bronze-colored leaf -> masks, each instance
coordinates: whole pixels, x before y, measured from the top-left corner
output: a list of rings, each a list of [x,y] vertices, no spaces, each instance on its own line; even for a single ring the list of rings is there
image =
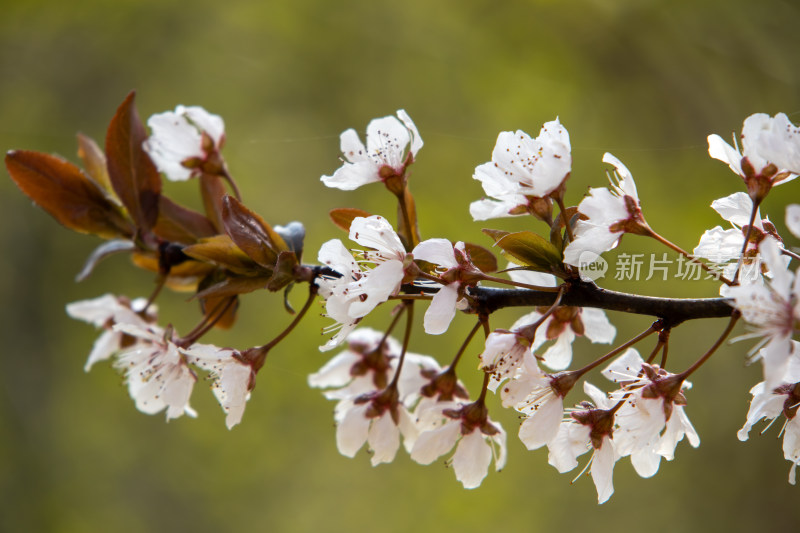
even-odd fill
[[[371,214],[363,210],[355,208],[336,208],[329,211],[329,216],[334,224],[348,233],[353,220],[358,217],[368,218]]]
[[[476,244],[470,243],[465,243],[465,247],[470,257],[472,264],[479,268],[482,272],[487,273],[496,272],[498,268],[497,258],[486,248]]]
[[[266,288],[268,282],[270,278],[269,276],[257,276],[255,277],[235,277],[227,278],[206,288],[197,293],[195,297],[202,298],[208,298],[213,297],[222,298],[247,293]]]
[[[177,204],[165,196],[160,196],[159,203],[159,215],[157,223],[153,229],[154,233],[161,238],[170,242],[189,244],[195,243],[201,238],[213,236],[217,233],[215,227],[208,218],[200,213]]]
[[[256,262],[267,268],[273,268],[280,252],[285,251],[289,249],[282,237],[275,232],[260,216],[246,207],[242,203],[230,196],[226,196],[223,201],[223,222],[226,232],[237,246]]]
[[[205,315],[216,318],[222,311],[221,317],[217,318],[213,326],[222,329],[229,329],[235,324],[239,302],[238,297],[233,296],[227,297],[213,297],[205,298],[200,300],[201,305],[201,309]]]
[[[131,92],[119,107],[108,128],[106,139],[106,153],[108,173],[113,188],[140,231],[148,231],[157,223],[161,183],[160,176],[154,164],[142,147],[147,135],[134,104],[135,93]]]
[[[196,290],[199,280],[218,268],[214,265],[206,262],[191,260],[172,267],[166,280],[165,285],[173,290],[183,292]],[[158,255],[157,253],[148,251],[134,251],[131,256],[133,263],[138,267],[151,272],[159,273],[161,268]]]
[[[202,173],[199,180],[202,199],[206,215],[215,227],[217,233],[224,233],[223,212],[223,199],[226,194],[225,184],[220,176]]]
[[[5,161],[9,174],[19,188],[37,204],[67,228],[83,233],[94,234],[104,238],[129,237],[133,236],[133,229],[118,207],[109,200],[98,186],[85,176],[77,166],[58,157],[42,153],[29,151],[10,151],[6,156]]]
[[[256,263],[236,245],[228,235],[219,235],[206,238],[195,244],[183,248],[183,253],[198,260],[210,262],[239,274],[247,274],[262,273],[266,270]]]
[[[113,190],[108,173],[106,157],[102,150],[93,139],[78,132],[78,156],[81,160],[85,171],[92,180],[116,200],[119,200]]]
[[[273,292],[277,291],[287,286],[294,281],[294,268],[299,264],[296,256],[294,252],[284,251],[279,254],[273,275],[268,284],[267,289]]]
[[[507,233],[495,230],[482,230],[496,239],[496,246],[501,248],[505,256],[519,264],[532,267],[538,271],[557,274],[563,273],[563,268],[560,251],[546,239],[534,233],[527,231],[512,233]]]

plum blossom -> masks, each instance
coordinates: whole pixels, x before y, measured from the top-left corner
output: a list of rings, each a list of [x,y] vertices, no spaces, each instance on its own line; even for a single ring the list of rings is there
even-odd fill
[[[592,384],[584,382],[584,391],[594,401],[594,405],[586,401],[576,408],[568,410],[570,415],[558,427],[557,435],[548,444],[549,453],[548,462],[562,474],[578,466],[577,457],[592,449],[592,457],[587,464],[598,494],[598,503],[601,504],[608,500],[613,493],[613,467],[621,455],[616,448],[616,442],[613,438],[615,409],[616,402],[609,400],[605,394]]]
[[[129,348],[136,337],[126,336],[123,332],[114,330],[113,326],[118,323],[130,324],[140,327],[147,327],[148,323],[155,321],[156,306],[149,306],[146,320],[137,312],[145,309],[146,299],[137,299],[132,302],[123,297],[107,294],[97,298],[70,303],[65,308],[70,317],[90,323],[96,327],[105,329],[95,342],[84,368],[87,373],[96,362],[106,360],[119,351],[125,346]]]
[[[396,233],[384,218],[377,216],[367,218],[359,217],[353,220],[349,237],[360,244],[372,248],[376,251],[361,252],[365,261],[375,264],[374,268],[362,267],[353,257],[340,240],[334,239],[323,244],[318,255],[319,261],[339,273],[341,277],[329,276],[318,278],[317,284],[320,288],[320,294],[325,298],[327,315],[335,320],[340,330],[333,338],[321,348],[324,352],[338,345],[356,325],[359,321],[376,307],[398,291],[405,275],[405,251]]]
[[[337,447],[341,455],[353,458],[362,446],[366,443],[372,452],[371,462],[373,466],[393,461],[399,448],[401,434],[406,441],[406,446],[410,449],[417,435],[417,430],[407,408],[398,400],[396,388],[389,388],[382,390],[343,400],[337,407],[336,415],[337,427],[336,435]]]
[[[506,131],[499,134],[492,156],[492,161],[476,167],[473,178],[480,181],[488,198],[473,202],[470,206],[470,214],[477,220],[523,215],[530,213],[545,220],[550,218],[552,210],[552,200],[548,197],[559,189],[571,173],[571,150],[568,132],[557,119],[544,124],[538,137],[534,139],[521,130],[514,132]]]
[[[160,172],[164,173],[171,181],[184,181],[203,172],[217,174],[223,172],[224,164],[219,154],[225,140],[224,122],[220,116],[209,113],[201,107],[195,106],[186,107],[179,104],[175,110],[153,115],[147,120],[153,134],[145,141],[143,146]]]
[[[419,150],[424,145],[415,124],[404,110],[397,110],[397,118],[390,116],[372,120],[367,127],[367,143],[365,147],[354,129],[348,129],[340,135],[341,148],[344,158],[343,165],[331,176],[322,176],[321,180],[326,186],[343,190],[353,190],[365,184],[382,181],[391,188],[396,187],[395,180],[400,180],[404,186],[407,168],[414,161]]]
[[[647,235],[652,233],[643,217],[635,184],[629,170],[613,155],[606,153],[603,157],[603,161],[615,167],[615,172],[609,175],[611,189],[605,188],[591,188],[587,197],[582,200],[577,210],[588,219],[579,220],[575,229],[575,240],[569,243],[564,251],[565,263],[577,266],[589,259],[593,261],[602,253],[614,248],[624,233]]]
[[[439,266],[443,271],[439,277],[448,282],[440,288],[433,298],[424,318],[424,328],[426,333],[436,335],[444,333],[448,328],[463,297],[463,293],[467,285],[475,285],[480,278],[481,273],[471,262],[464,243],[460,241],[454,245],[446,239],[434,238],[422,242],[416,246],[412,252],[414,258],[429,262]]]
[[[748,284],[729,288],[727,295],[734,300],[733,306],[742,313],[742,317],[754,328],[752,335],[763,337],[760,346],[766,343],[765,348],[760,351],[764,365],[764,375],[767,389],[776,386],[786,371],[792,351],[791,337],[800,319],[800,277],[789,271],[780,252],[779,246],[773,238],[765,238],[759,246],[759,251],[772,276],[770,282]]]
[[[204,344],[195,344],[181,351],[191,363],[209,372],[209,376],[213,381],[212,390],[220,405],[226,413],[226,425],[229,430],[240,423],[251,391],[255,384],[255,372],[251,364],[245,361],[236,351],[229,349],[222,349],[212,345]]]
[[[544,321],[537,329],[531,348],[532,352],[538,352],[548,341],[553,343],[539,357],[543,364],[554,370],[564,370],[570,365],[572,358],[572,344],[576,337],[584,336],[593,343],[609,344],[613,341],[616,334],[616,328],[611,324],[603,310],[592,308],[584,308],[569,306],[559,306]],[[533,324],[542,318],[545,309],[541,308],[522,317],[514,324],[513,329],[517,329],[524,324]]]
[[[526,417],[519,428],[519,438],[529,450],[537,449],[547,444],[556,436],[564,411],[563,399],[576,382],[579,375],[569,372],[552,375],[542,372],[531,352],[527,352],[515,377],[503,386],[501,393],[503,406],[508,407],[512,406]]]
[[[800,172],[800,129],[792,124],[784,113],[780,113],[773,117],[763,113],[757,113],[745,118],[741,135],[742,151],[736,146],[729,145],[718,134],[708,135],[709,155],[713,158],[728,164],[732,171],[742,177],[748,189],[748,193],[754,202],[760,203],[774,185],[785,183],[795,178]]]
[[[623,456],[631,455],[631,461],[638,474],[643,477],[650,477],[658,471],[661,458],[672,460],[677,445],[685,436],[692,447],[699,447],[700,439],[685,412],[686,399],[682,391],[692,386],[682,376],[669,373],[655,365],[644,363],[637,351],[630,348],[605,368],[602,373],[608,379],[623,386],[610,394],[612,400],[625,402],[617,412],[615,433],[616,449]]]
[[[696,257],[706,258],[714,263],[724,265],[723,274],[727,279],[733,279],[745,241],[746,228],[753,208],[753,202],[746,193],[738,192],[727,197],[715,200],[710,206],[734,227],[726,230],[719,226],[705,232],[693,253]],[[761,220],[760,210],[757,209],[748,247],[745,251],[745,257],[739,279],[746,282],[755,281],[760,278],[760,263],[756,258],[758,251],[758,244],[768,235],[778,238],[775,227],[768,218]]]
[[[337,445],[341,454],[352,458],[366,442],[373,452],[372,466],[393,460],[399,447],[401,435],[407,450],[411,449],[418,431],[407,408],[419,401],[421,389],[427,381],[427,376],[441,371],[437,361],[427,356],[406,352],[401,372],[395,384],[389,382],[395,377],[402,349],[396,340],[370,328],[358,328],[347,337],[347,348],[328,362],[317,372],[309,376],[309,384],[314,387],[323,388],[325,397],[338,402],[334,412],[337,425]]]
[[[154,325],[143,327],[131,324],[119,323],[113,329],[137,339],[132,348],[120,352],[113,366],[124,372],[130,395],[139,411],[148,414],[154,414],[166,409],[167,420],[180,417],[183,413],[193,417],[197,415],[189,405],[189,398],[197,378],[188,365],[185,357],[177,346],[168,338],[168,332]]]
[[[476,488],[481,484],[493,459],[498,472],[504,467],[506,459],[506,434],[502,427],[488,418],[488,411],[481,401],[465,405],[458,402],[440,402],[436,411],[428,411],[427,419],[421,421],[420,433],[411,451],[411,459],[423,465],[430,464],[439,457],[447,453],[455,447],[455,452],[450,460],[457,478],[466,489]]]
[[[786,225],[789,230],[796,238],[800,239],[800,204],[789,204],[786,209]]]
[[[800,349],[800,343],[792,341],[794,347],[793,352],[784,374],[779,380],[779,385],[773,388],[766,387],[766,383],[762,381],[753,387],[750,392],[753,397],[748,412],[745,424],[737,434],[739,440],[744,441],[748,440],[751,428],[762,419],[768,420],[770,426],[781,414],[786,418],[781,432],[783,436],[783,449],[785,458],[792,463],[789,474],[789,483],[794,485],[796,481],[796,469],[800,462],[800,419],[797,415],[798,406],[800,406]]]

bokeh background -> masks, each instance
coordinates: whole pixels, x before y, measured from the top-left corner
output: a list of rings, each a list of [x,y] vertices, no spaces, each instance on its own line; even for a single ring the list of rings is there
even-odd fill
[[[474,224],[466,207],[483,193],[471,176],[475,166],[489,159],[498,131],[521,128],[536,136],[542,123],[559,116],[572,138],[574,166],[567,199],[575,205],[589,186],[604,184],[603,151],[613,152],[633,171],[649,223],[684,248],[693,248],[704,230],[722,222],[708,206],[714,199],[742,189],[741,181],[706,154],[708,133],[730,135],[751,112],[785,112],[800,120],[800,61],[796,38],[800,9],[791,0],[725,0],[423,1],[386,2],[345,0],[242,1],[88,0],[4,0],[0,28],[0,146],[58,153],[75,160],[77,130],[103,141],[108,121],[128,91],[136,88],[142,117],[182,104],[203,106],[225,118],[229,139],[224,153],[248,204],[273,224],[299,219],[307,225],[307,262],[326,239],[343,236],[326,218],[327,209],[348,205],[393,216],[392,198],[376,185],[348,193],[323,188],[318,178],[338,168],[338,133],[351,126],[363,132],[369,120],[406,108],[426,141],[411,177],[424,235],[489,244],[480,227],[543,230],[535,221],[513,219]],[[372,468],[365,452],[350,460],[336,453],[331,404],[306,385],[306,375],[324,363],[319,332],[326,323],[317,313],[267,360],[241,426],[225,430],[223,414],[201,381],[192,399],[201,417],[169,422],[136,412],[118,375],[106,364],[84,374],[82,366],[97,332],[65,316],[65,303],[109,292],[148,295],[153,279],[118,256],[104,263],[90,280],[75,285],[73,277],[98,241],[63,230],[5,179],[0,181],[0,326],[3,378],[0,387],[0,530],[9,532],[314,531],[522,531],[647,529],[651,531],[775,531],[797,526],[800,492],[789,484],[776,428],[743,444],[736,440],[759,369],[744,364],[748,341],[724,348],[695,376],[687,410],[703,441],[696,451],[683,442],[654,479],[639,479],[626,459],[617,464],[613,499],[598,507],[591,479],[558,474],[546,462],[546,451],[529,452],[514,438],[519,420],[492,399],[493,414],[510,433],[506,471],[490,474],[478,490],[464,491],[441,461],[423,468],[400,453],[393,464]],[[275,294],[254,294],[244,299],[239,326],[208,340],[241,348],[266,342],[290,321]],[[726,324],[720,320],[682,326],[673,333],[670,359],[675,370],[683,369],[711,345]],[[715,296],[717,285],[703,281],[635,282],[605,279],[603,286],[664,296]],[[463,317],[442,337],[415,336],[411,349],[449,361],[472,323]],[[167,294],[160,302],[163,316],[185,332],[199,316],[184,295]],[[798,183],[776,189],[764,207],[782,230],[784,205],[798,199]],[[620,342],[648,327],[647,318],[613,315]],[[647,241],[627,236],[617,252],[663,252]],[[605,350],[578,340],[575,360],[585,363]],[[167,190],[186,203],[197,205],[196,190],[185,184]],[[475,391],[480,380],[469,358],[461,373]],[[499,314],[493,326],[508,326],[521,311]],[[368,325],[384,327],[387,314],[378,312]]]

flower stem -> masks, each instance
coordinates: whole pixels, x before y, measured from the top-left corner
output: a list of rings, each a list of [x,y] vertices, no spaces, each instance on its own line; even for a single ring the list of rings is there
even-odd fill
[[[737,309],[732,315],[730,320],[726,328],[714,344],[705,354],[686,370],[678,375],[684,379],[685,379],[706,362],[716,351],[729,335],[740,317],[742,315]]]
[[[483,321],[479,320],[472,329],[461,346],[453,360],[448,367],[444,372],[454,372],[455,368],[464,352],[474,336],[481,327]]]
[[[309,294],[307,299],[303,306],[289,326],[270,342],[260,348],[266,353],[279,343],[298,325],[309,309],[315,298],[319,288],[313,284],[309,284]]]
[[[402,367],[404,363],[405,357],[410,340],[411,332],[413,324],[413,317],[414,301],[407,301],[403,303],[407,311],[406,316],[407,320],[406,325],[401,352],[395,374],[387,389],[396,388],[398,383]]]
[[[659,330],[659,322],[657,321],[646,330],[640,334],[591,363],[577,370],[573,371],[578,377],[593,369],[623,351],[632,346],[653,333]]]
[[[565,205],[563,199],[562,195],[559,195],[555,198],[560,210],[560,216],[565,226],[568,238],[570,242],[574,242],[574,237],[572,229],[567,218]]]
[[[744,259],[744,255],[747,249],[748,243],[749,243],[756,215],[759,208],[760,202],[754,200],[744,241],[737,264],[737,268],[733,278],[732,285],[737,285]]]
[[[710,268],[705,262],[701,261],[678,246],[663,237],[653,230],[651,229],[648,235],[686,258],[692,262],[698,265],[713,277],[730,286],[735,284],[735,277],[733,282],[724,277],[718,272]]]

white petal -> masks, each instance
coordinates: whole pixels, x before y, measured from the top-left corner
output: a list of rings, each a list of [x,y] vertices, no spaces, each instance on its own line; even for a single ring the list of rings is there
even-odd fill
[[[719,135],[714,134],[707,137],[709,147],[708,150],[710,156],[715,159],[719,160],[728,164],[732,171],[740,175],[743,175],[741,164],[742,155],[735,149],[722,139]]]
[[[600,448],[595,450],[591,468],[591,473],[598,495],[598,504],[601,504],[608,500],[614,491],[613,484],[613,469],[616,459],[613,447],[608,437],[604,437]]]
[[[451,268],[457,266],[453,245],[449,240],[440,238],[433,238],[422,242],[416,246],[412,252],[415,259],[420,259],[447,268]]]
[[[594,343],[603,343],[608,344],[614,341],[616,333],[616,329],[610,322],[607,316],[603,310],[594,308],[583,308],[581,311],[581,320],[584,326],[584,335]]]
[[[520,440],[524,443],[528,450],[533,450],[547,444],[555,438],[559,428],[563,415],[563,400],[559,397],[553,394],[552,398],[545,402],[526,419],[525,419],[520,427],[519,434]]]
[[[368,443],[373,452],[371,459],[372,466],[393,461],[400,444],[400,432],[393,420],[388,409],[383,415],[373,420],[368,433]]]
[[[789,230],[796,238],[800,239],[800,204],[791,204],[786,207],[786,225]]]
[[[353,407],[347,411],[342,421],[338,424],[336,433],[337,447],[341,454],[348,457],[353,457],[367,440],[369,428],[371,420],[365,417],[365,411],[369,404],[365,404]]]
[[[458,296],[458,289],[459,283],[457,282],[442,287],[434,296],[429,307],[424,316],[424,329],[427,334],[436,335],[446,332],[456,312],[456,303]]]
[[[424,144],[421,138],[417,128],[406,111],[401,109],[397,111],[397,115],[408,130],[411,137],[411,143],[409,149],[411,153],[415,156],[423,145]]]
[[[486,476],[492,459],[492,453],[490,445],[485,441],[481,432],[476,428],[469,434],[462,437],[457,446],[452,462],[457,480],[461,482],[466,490],[478,487]]]
[[[453,420],[436,429],[422,432],[418,437],[415,442],[411,452],[411,459],[420,464],[426,465],[431,463],[444,454],[451,450],[460,436],[460,421]]]
[[[335,188],[347,191],[354,190],[363,185],[375,182],[380,181],[380,177],[378,173],[379,168],[375,163],[371,161],[361,161],[354,163],[345,163],[331,176],[322,176],[321,181],[328,187]]]

